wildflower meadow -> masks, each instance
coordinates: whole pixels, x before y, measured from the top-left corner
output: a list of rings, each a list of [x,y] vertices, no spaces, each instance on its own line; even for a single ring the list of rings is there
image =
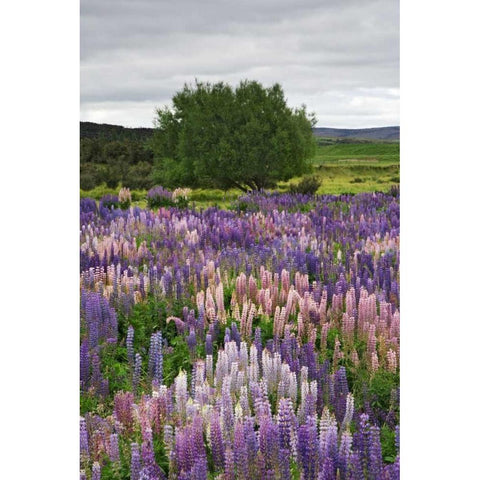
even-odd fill
[[[364,193],[353,195],[320,195],[253,193],[241,196],[226,209],[200,208],[188,200],[188,190],[173,192],[155,186],[147,195],[148,208],[131,207],[128,189],[99,201],[83,197],[80,203],[80,478],[91,480],[121,479],[142,480],[232,479],[305,480],[399,480],[399,427],[400,298],[399,281],[399,189],[384,193]]]

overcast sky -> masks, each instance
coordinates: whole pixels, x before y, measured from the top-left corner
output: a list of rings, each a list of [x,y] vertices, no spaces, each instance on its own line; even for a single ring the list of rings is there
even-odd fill
[[[307,105],[307,110],[316,113],[318,127],[360,128],[399,125],[399,0],[112,0],[81,0],[81,120],[122,125],[130,127],[152,127],[156,108],[170,104],[171,97],[187,83],[193,83],[196,78],[203,81],[224,81],[235,86],[242,79],[257,80],[266,86],[279,82],[283,87],[289,106]]]

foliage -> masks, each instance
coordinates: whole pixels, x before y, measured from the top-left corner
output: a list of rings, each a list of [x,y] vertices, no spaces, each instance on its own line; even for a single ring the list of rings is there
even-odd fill
[[[158,467],[172,480],[183,478],[236,478],[245,464],[250,478],[332,478],[356,480],[370,478],[398,480],[399,364],[399,193],[397,188],[389,194],[331,195],[276,194],[256,192],[241,197],[247,209],[221,210],[217,208],[181,210],[177,208],[112,210],[90,198],[81,199],[80,414],[81,467],[90,480],[101,469],[101,478],[161,478]],[[134,442],[139,448],[141,474],[137,475],[132,454]],[[182,190],[166,197],[191,198],[195,193]],[[235,469],[227,473],[230,461]]]
[[[173,97],[173,108],[157,109],[156,129],[151,145],[157,160],[152,179],[167,186],[176,186],[180,185],[210,187],[225,189],[236,187],[244,191],[272,187],[278,180],[285,180],[308,171],[308,159],[314,154],[315,144],[311,129],[314,119],[306,113],[305,107],[293,110],[287,107],[282,88],[277,83],[268,89],[254,81],[244,81],[235,89],[224,83],[213,84],[196,82],[195,87],[187,86]]]
[[[122,187],[120,190],[118,195],[119,203],[120,208],[125,209],[129,208],[132,200],[132,196],[129,188]]]
[[[322,183],[321,179],[315,175],[308,175],[304,176],[298,184],[292,184],[290,187],[290,191],[293,193],[298,193],[306,195],[314,195],[320,187]]]
[[[172,192],[166,189],[161,186],[156,186],[149,190],[147,194],[147,199],[148,207],[152,209],[154,208],[174,206],[175,202],[172,196]]]
[[[80,187],[85,190],[90,190],[104,183],[110,188],[115,188],[120,184],[127,184],[130,188],[143,189],[152,187],[151,173],[153,162],[153,153],[144,141],[118,138],[116,140],[101,137],[97,138],[80,138]]]
[[[119,205],[119,200],[117,195],[107,194],[100,199],[99,208],[101,210],[104,208],[110,210],[113,208],[117,208]]]

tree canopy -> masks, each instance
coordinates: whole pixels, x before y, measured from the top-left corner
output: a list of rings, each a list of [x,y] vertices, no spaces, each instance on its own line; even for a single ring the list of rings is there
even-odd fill
[[[312,131],[315,120],[313,115],[308,115],[305,107],[292,109],[287,106],[283,91],[279,83],[267,88],[255,81],[243,81],[235,89],[222,82],[215,84],[196,82],[194,86],[185,85],[182,91],[176,93],[172,100],[173,108],[165,107],[157,110],[156,126],[151,146],[156,158],[155,181],[168,186],[209,186],[225,189],[235,187],[245,190],[257,190],[274,186],[276,182],[306,173],[310,167],[308,161],[315,153],[315,143]]]

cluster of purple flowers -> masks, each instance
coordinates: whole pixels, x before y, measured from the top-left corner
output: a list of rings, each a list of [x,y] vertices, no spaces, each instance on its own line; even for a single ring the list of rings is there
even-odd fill
[[[161,186],[156,186],[152,188],[147,192],[147,202],[149,207],[151,208],[166,207],[174,205],[174,201],[172,192],[165,188]]]
[[[131,479],[252,479],[395,480],[399,478],[398,387],[386,392],[391,398],[387,408],[368,390],[352,389],[355,379],[397,378],[399,361],[399,212],[397,195],[373,194],[316,197],[299,195],[253,194],[239,199],[246,207],[233,211],[162,208],[156,211],[135,209],[97,212],[84,201],[81,231],[81,325],[80,376],[82,393],[96,398],[101,405],[80,419],[80,466],[83,478],[108,479],[128,470]],[[167,305],[167,312],[142,344],[142,332],[127,322],[136,305],[153,300]],[[168,352],[173,352],[160,325],[172,332],[171,322],[178,338],[188,347],[192,371],[180,371],[165,381]],[[117,349],[124,357],[130,386],[111,390],[102,357]],[[392,435],[388,463],[382,448],[385,432]],[[158,186],[151,195],[171,199],[171,193]],[[116,316],[126,322],[120,327]]]

